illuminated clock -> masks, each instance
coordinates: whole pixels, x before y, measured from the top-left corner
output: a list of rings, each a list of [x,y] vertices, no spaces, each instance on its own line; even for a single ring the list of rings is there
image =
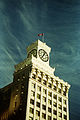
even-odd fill
[[[38,51],[39,56],[42,61],[47,62],[49,58],[47,52],[45,50],[41,49]]]
[[[38,50],[35,49],[31,50],[28,54],[28,58],[32,56],[33,55],[35,57],[37,57],[37,51]]]

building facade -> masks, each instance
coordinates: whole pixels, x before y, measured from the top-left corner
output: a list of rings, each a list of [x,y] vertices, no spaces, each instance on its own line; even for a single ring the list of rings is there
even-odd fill
[[[1,89],[0,91],[1,97],[2,95],[0,102],[1,100],[2,104],[0,108],[0,119],[3,120],[69,120],[69,113],[68,94],[70,86],[67,82],[65,82],[61,79],[60,78],[55,76],[54,74],[55,68],[50,67],[49,62],[49,55],[51,50],[52,49],[45,44],[47,43],[44,43],[39,40],[36,41],[36,42],[30,45],[27,49],[27,58],[22,62],[16,65],[15,66],[15,71],[13,75],[14,77],[13,82],[9,85]],[[5,105],[6,106],[4,109],[3,105]]]

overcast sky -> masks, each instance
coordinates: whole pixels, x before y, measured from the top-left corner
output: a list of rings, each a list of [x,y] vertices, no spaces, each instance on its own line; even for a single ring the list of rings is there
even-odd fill
[[[26,58],[27,54],[26,51],[26,47],[37,40],[39,37],[36,35],[39,33],[44,33],[45,35],[45,40],[46,44],[52,48],[52,50],[50,56],[50,64],[51,66],[56,68],[55,75],[58,76],[65,81],[72,85],[71,86],[69,94],[70,118],[70,120],[79,120],[80,118],[80,0],[0,0],[0,88],[12,82],[13,79],[14,65],[22,61]]]

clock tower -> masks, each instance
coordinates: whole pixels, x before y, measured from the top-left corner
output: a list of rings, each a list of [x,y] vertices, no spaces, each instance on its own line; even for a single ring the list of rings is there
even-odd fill
[[[2,100],[1,106],[0,109],[2,110],[0,114],[0,119],[3,120],[69,120],[69,113],[68,94],[70,86],[69,84],[58,77],[54,75],[55,68],[50,67],[49,62],[49,56],[51,49],[51,48],[44,43],[39,40],[36,41],[36,42],[27,47],[27,58],[23,61],[16,65],[15,66],[15,70],[13,76],[14,76],[13,81],[12,83],[1,90],[2,96],[1,98]],[[4,96],[7,96],[8,94],[8,99]],[[5,109],[3,105],[5,105]]]
[[[30,45],[27,49],[28,58],[32,56],[32,55],[38,59],[36,60],[38,60],[42,63],[50,65],[49,64],[49,54],[51,50],[52,49],[45,44],[47,43],[44,43],[39,40],[36,41],[36,42]]]

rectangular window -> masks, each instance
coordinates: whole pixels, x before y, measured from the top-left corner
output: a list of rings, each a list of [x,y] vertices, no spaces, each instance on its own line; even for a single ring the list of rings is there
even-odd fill
[[[25,79],[25,75],[23,75],[22,78]]]
[[[61,89],[59,88],[58,87],[58,92],[61,93]]]
[[[66,106],[66,100],[63,99],[63,102]]]
[[[20,78],[18,77],[17,81],[20,81]]]
[[[51,92],[50,92],[48,92],[48,96],[50,96],[51,98],[52,94]]]
[[[40,108],[40,103],[38,102],[36,102],[36,106]]]
[[[33,106],[34,104],[34,100],[30,99],[30,102]]]
[[[39,100],[41,96],[37,93],[37,97]]]
[[[51,83],[48,83],[48,87],[51,88],[52,88],[52,87]]]
[[[15,109],[17,105],[17,104],[16,100],[15,103]]]
[[[53,96],[54,99],[57,99],[57,95],[55,93]]]
[[[33,114],[34,113],[34,109],[30,107],[29,112]]]
[[[46,119],[46,114],[42,113],[42,118]]]
[[[35,97],[33,96],[35,96],[35,92],[31,90],[31,96]]]
[[[67,116],[65,115],[64,114],[64,119],[67,120]]]
[[[48,115],[48,120],[51,120],[51,116]]]
[[[45,110],[46,110],[46,106],[44,105],[42,105],[42,109]]]
[[[52,102],[49,98],[48,100],[48,104],[51,105],[52,103]]]
[[[52,113],[51,112],[51,109],[52,108],[48,107],[48,112]]]
[[[61,109],[62,109],[62,107],[59,103],[58,108]]]
[[[36,69],[33,68],[32,70],[34,74],[37,74],[37,69],[35,68]]]
[[[38,82],[41,82],[41,77],[38,76]]]
[[[45,80],[43,80],[43,84],[46,85],[47,83],[47,81]]]
[[[45,77],[48,81],[48,75],[45,75]]]
[[[37,86],[37,90],[40,91],[41,91],[41,87],[39,86]]]
[[[57,103],[55,102],[53,102],[53,106],[56,107],[57,107]]]
[[[57,111],[55,110],[53,110],[53,114],[56,115],[57,115]]]
[[[56,92],[57,88],[54,84],[53,88]]]
[[[66,96],[66,91],[63,91],[63,95]]]
[[[58,97],[58,99],[61,103],[62,102],[62,98],[60,97]]]
[[[36,115],[39,116],[40,116],[40,111],[36,110]]]
[[[33,120],[33,118],[29,116],[29,120]]]
[[[43,88],[43,93],[46,94],[46,89]]]
[[[52,83],[53,83],[53,78],[49,78],[49,82]]]
[[[43,102],[46,102],[46,97],[43,96],[42,100],[43,98]]]
[[[58,120],[55,118],[53,118],[53,120]]]
[[[63,109],[66,113],[67,109],[66,106],[65,108],[64,106]]]
[[[34,73],[32,76],[33,79],[36,79],[36,75]]]
[[[32,87],[34,90],[35,86],[35,85],[36,84],[32,83]]]
[[[59,112],[59,117],[62,117],[62,113]]]

